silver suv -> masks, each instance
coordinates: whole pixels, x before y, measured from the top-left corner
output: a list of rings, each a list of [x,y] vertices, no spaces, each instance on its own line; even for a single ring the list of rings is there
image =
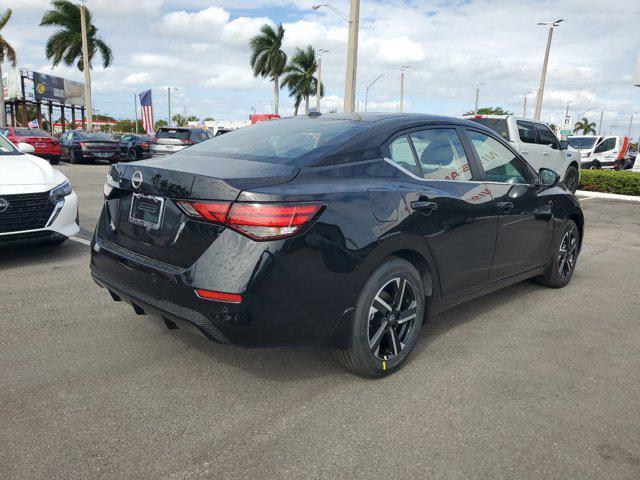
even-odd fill
[[[201,128],[189,127],[162,127],[156,133],[155,139],[150,144],[150,152],[152,156],[164,155],[174,153],[190,146],[212,138],[212,136],[208,131]]]

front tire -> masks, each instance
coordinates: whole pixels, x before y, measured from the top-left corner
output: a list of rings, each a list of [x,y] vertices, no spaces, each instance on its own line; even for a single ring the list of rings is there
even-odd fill
[[[51,165],[58,165],[60,161],[60,156],[52,156],[49,161]]]
[[[567,188],[571,193],[575,193],[578,187],[579,181],[579,174],[577,168],[573,166],[569,166],[566,171],[564,177],[564,183]]]
[[[426,301],[422,280],[418,271],[413,265],[403,259],[395,258],[382,263],[371,275],[365,284],[357,300],[352,323],[348,336],[345,349],[336,350],[336,357],[346,368],[363,377],[378,378],[392,373],[404,363],[416,343],[424,318]]]
[[[559,239],[554,248],[554,252],[543,274],[537,278],[538,282],[543,285],[550,288],[561,288],[568,284],[571,279],[574,272],[580,248],[580,236],[577,225],[573,220],[568,219],[560,233]]]
[[[137,154],[136,150],[132,148],[128,151],[128,155],[127,156],[129,161],[136,161],[137,159]]]

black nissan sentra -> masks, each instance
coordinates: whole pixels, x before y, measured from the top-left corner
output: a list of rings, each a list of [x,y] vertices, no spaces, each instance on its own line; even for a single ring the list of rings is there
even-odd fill
[[[104,187],[105,203],[91,245],[91,272],[96,282],[107,289],[115,301],[126,300],[138,314],[152,314],[163,319],[169,329],[193,326],[212,341],[242,345],[324,344],[335,349],[339,360],[359,375],[378,377],[394,371],[408,358],[426,318],[467,300],[534,276],[546,287],[561,288],[572,278],[583,237],[584,221],[578,200],[560,184],[558,175],[549,169],[533,170],[515,149],[492,131],[476,123],[451,118],[408,114],[356,114],[348,115],[315,115],[266,122],[234,131],[166,157],[112,166]]]

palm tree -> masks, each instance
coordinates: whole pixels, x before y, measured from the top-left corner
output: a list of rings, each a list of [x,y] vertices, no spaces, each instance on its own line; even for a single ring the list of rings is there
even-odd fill
[[[181,127],[187,125],[187,120],[184,116],[180,114],[177,114],[172,117],[172,121],[176,126]]]
[[[287,86],[289,90],[290,96],[296,97],[296,115],[301,99],[305,99],[305,113],[309,114],[309,105],[310,97],[316,95],[318,90],[318,81],[315,76],[317,69],[317,64],[315,54],[315,49],[309,44],[305,50],[297,49],[285,71],[285,75],[283,79],[282,86]],[[324,86],[320,86],[321,95],[324,95]]]
[[[264,24],[260,29],[260,33],[250,40],[250,45],[251,53],[250,62],[255,77],[271,78],[274,83],[274,113],[278,115],[279,107],[279,77],[283,74],[286,67],[287,60],[287,56],[282,49],[282,45],[285,31],[281,23],[275,29],[268,24]]]
[[[3,38],[1,31],[8,22],[12,14],[12,9],[7,9],[0,19],[0,85],[3,91],[2,72],[2,64],[6,58],[12,67],[16,68],[16,55],[14,50],[10,44]],[[6,123],[6,112],[3,92],[0,92],[0,127],[5,127]]]
[[[191,115],[186,118],[187,123],[188,122],[198,122],[200,118],[195,115]]]
[[[593,122],[590,123],[586,117],[582,117],[581,121],[575,123],[573,133],[577,133],[582,130],[584,136],[590,133],[596,133],[595,127],[597,123]]]
[[[47,41],[45,51],[47,59],[52,61],[53,66],[63,63],[68,66],[75,64],[79,70],[84,71],[82,56],[81,16],[80,7],[69,0],[52,0],[51,4],[53,8],[45,13],[39,26],[50,27],[60,27],[57,31],[51,35]],[[90,11],[85,6],[87,34],[87,38],[90,68],[93,59],[97,52],[101,54],[103,67],[107,68],[113,61],[113,54],[111,49],[97,34],[97,28],[93,25]]]

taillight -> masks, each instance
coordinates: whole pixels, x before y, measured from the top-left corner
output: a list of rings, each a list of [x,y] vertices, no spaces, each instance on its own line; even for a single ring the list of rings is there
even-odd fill
[[[231,208],[228,215],[227,222],[230,227],[254,239],[263,240],[295,235],[317,215],[323,206],[316,204],[279,204],[257,203],[234,203]]]
[[[288,237],[297,234],[314,220],[323,208],[323,204],[300,204],[242,203],[187,201],[176,201],[181,209],[190,217],[200,220],[209,221],[227,225],[231,228],[255,240],[269,240]]]
[[[84,142],[80,142],[79,144],[81,148],[86,148],[86,143]]]
[[[195,144],[196,142],[190,139],[180,139],[181,142],[187,144]]]
[[[147,148],[149,147],[149,143],[147,142],[142,142],[141,145],[142,148]]]

